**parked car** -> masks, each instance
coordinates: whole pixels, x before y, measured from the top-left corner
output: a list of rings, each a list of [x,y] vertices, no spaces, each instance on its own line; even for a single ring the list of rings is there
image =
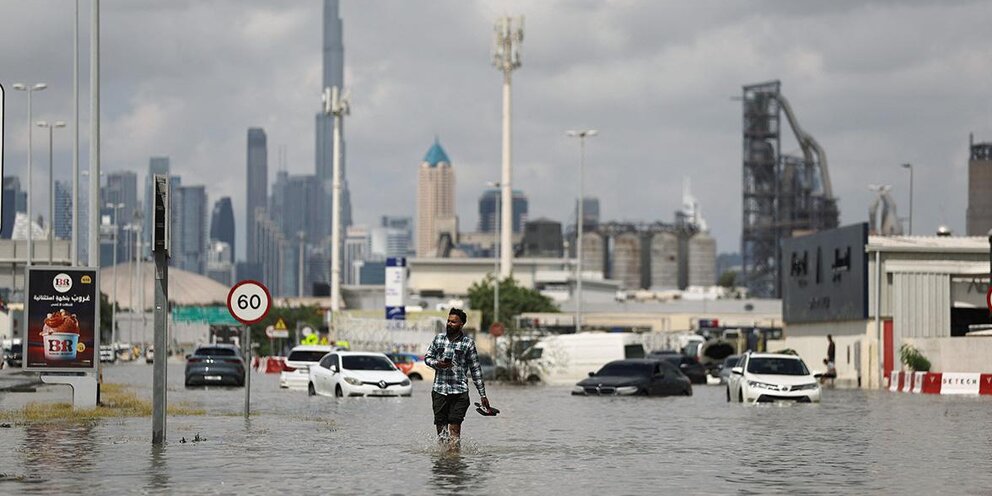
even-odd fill
[[[16,338],[11,340],[5,340],[3,352],[3,357],[8,367],[15,367],[19,368],[23,366],[23,347],[21,339]]]
[[[680,369],[681,372],[689,378],[692,384],[707,384],[706,369],[698,361],[693,358],[676,351],[659,351],[650,353],[648,358],[657,358],[665,361]]]
[[[104,363],[111,363],[116,362],[117,358],[116,353],[112,345],[100,345],[99,357],[100,361]]]
[[[526,370],[525,378],[530,382],[565,383],[574,383],[586,375],[587,371],[596,369],[614,360],[645,358],[645,353],[641,336],[634,333],[627,333],[581,332],[583,333],[555,335],[543,338],[530,348],[521,356]]]
[[[433,381],[435,373],[434,369],[426,365],[423,356],[410,353],[387,353],[386,355],[391,359],[398,368],[412,380],[426,380]]]
[[[340,397],[349,396],[410,396],[412,392],[411,380],[394,365],[386,355],[379,353],[337,351],[324,356],[317,365],[309,368],[308,394]]]
[[[145,354],[145,358],[146,364],[150,364],[154,362],[154,347],[152,346],[148,346],[145,351],[144,356]]]
[[[649,358],[611,361],[595,373],[590,372],[589,377],[580,381],[573,387],[572,395],[643,395],[647,396],[692,395],[692,388],[690,380],[677,368],[667,361]]]
[[[744,353],[739,365],[731,369],[727,389],[727,401],[752,402],[792,401],[799,402],[820,402],[821,390],[817,376],[813,375],[800,357],[786,354],[756,353]]]
[[[728,384],[732,368],[738,366],[742,355],[732,355],[725,358],[718,370],[718,377],[720,381],[720,384]]]
[[[309,381],[309,368],[318,364],[322,357],[338,349],[330,345],[300,345],[291,349],[283,364],[279,382],[280,388],[287,388],[305,390]]]
[[[187,362],[185,368],[185,387],[201,385],[227,385],[239,387],[244,386],[246,366],[239,349],[233,345],[221,344],[199,346],[191,355],[187,355]]]

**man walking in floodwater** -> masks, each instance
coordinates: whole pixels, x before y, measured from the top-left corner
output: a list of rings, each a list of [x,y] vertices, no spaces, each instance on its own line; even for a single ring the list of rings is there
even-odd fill
[[[464,311],[454,308],[450,310],[445,333],[439,334],[433,340],[425,356],[424,362],[436,371],[432,393],[432,400],[435,426],[440,440],[448,439],[452,448],[457,448],[460,442],[461,426],[469,405],[468,378],[469,372],[481,398],[481,404],[486,410],[490,409],[483,382],[481,365],[474,340],[463,333],[462,328],[466,322],[467,317]]]

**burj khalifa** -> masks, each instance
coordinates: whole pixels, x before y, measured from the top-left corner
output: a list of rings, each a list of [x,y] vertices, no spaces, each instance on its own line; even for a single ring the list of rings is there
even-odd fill
[[[316,143],[315,150],[315,172],[323,190],[322,204],[318,206],[317,226],[311,234],[317,240],[327,239],[331,234],[333,193],[332,182],[333,178],[332,171],[334,153],[333,144],[333,116],[328,116],[318,113],[315,118]],[[325,88],[337,87],[343,91],[344,61],[343,32],[342,21],[339,15],[340,0],[324,0],[323,11],[323,48],[322,57],[323,71],[322,86],[317,95]],[[342,202],[341,201],[342,231],[352,224],[352,213],[346,168],[344,132],[342,128],[341,148]]]

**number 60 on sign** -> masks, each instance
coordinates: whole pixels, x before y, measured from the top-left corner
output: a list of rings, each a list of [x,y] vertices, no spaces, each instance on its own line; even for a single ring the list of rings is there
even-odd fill
[[[251,280],[246,280],[238,283],[231,288],[227,300],[227,306],[232,316],[243,324],[248,325],[261,321],[268,314],[271,302],[271,298],[268,290],[264,284]]]

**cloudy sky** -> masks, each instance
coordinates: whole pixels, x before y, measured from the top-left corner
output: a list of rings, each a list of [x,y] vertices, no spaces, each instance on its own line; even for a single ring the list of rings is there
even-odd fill
[[[563,135],[568,128],[596,128],[601,132],[588,145],[586,193],[599,197],[604,220],[669,221],[680,204],[682,178],[689,178],[721,252],[738,251],[741,221],[741,107],[736,100],[742,85],[778,79],[805,129],[825,147],[843,224],[866,220],[871,184],[891,184],[902,216],[908,216],[908,173],[898,164],[912,162],[915,172],[914,232],[931,233],[942,223],[963,234],[967,196],[968,133],[974,132],[977,141],[992,141],[992,3],[984,1],[830,2],[755,1],[590,1],[342,0],[347,85],[351,91],[352,113],[347,123],[347,164],[356,222],[374,225],[380,215],[414,213],[417,165],[437,134],[456,167],[458,208],[462,229],[475,230],[478,199],[486,181],[500,178],[501,76],[490,64],[493,21],[502,14],[526,16],[523,67],[514,73],[514,183],[530,197],[530,216],[567,220],[578,192],[578,144]],[[320,103],[321,0],[102,0],[103,170],[135,170],[142,182],[150,155],[169,155],[184,184],[205,184],[211,199],[232,196],[238,224],[239,257],[243,256],[246,127],[263,126],[269,135],[270,181],[279,167],[277,147],[285,145],[289,173],[313,174],[313,122]],[[13,82],[47,81],[51,89],[35,95],[35,118],[72,120],[72,0],[0,0],[0,82],[7,90],[5,118],[5,175],[26,172],[26,97],[9,89]],[[87,168],[88,74],[88,0],[82,0],[82,167]],[[69,178],[71,159],[70,131],[56,134],[56,178]],[[44,163],[47,137],[35,133],[36,160]],[[47,167],[38,167],[35,181],[47,185]],[[791,136],[782,143],[785,152],[799,153]],[[33,205],[41,210],[48,198],[39,192]]]

